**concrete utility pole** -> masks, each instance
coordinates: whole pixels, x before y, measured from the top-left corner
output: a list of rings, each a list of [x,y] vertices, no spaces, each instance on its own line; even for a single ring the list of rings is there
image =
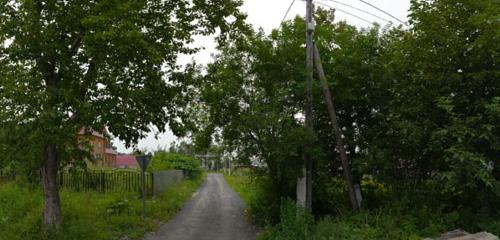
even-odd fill
[[[306,92],[305,115],[306,126],[312,133],[313,129],[312,91],[313,71],[313,61],[314,51],[313,40],[315,25],[313,18],[314,7],[312,1],[313,0],[306,0],[306,46],[307,50],[306,59]],[[313,167],[312,159],[309,153],[304,154],[304,161],[303,174],[302,178],[299,178],[297,184],[297,203],[302,206],[311,209],[312,205],[312,165]],[[307,146],[308,150],[311,150],[311,143],[308,141]]]

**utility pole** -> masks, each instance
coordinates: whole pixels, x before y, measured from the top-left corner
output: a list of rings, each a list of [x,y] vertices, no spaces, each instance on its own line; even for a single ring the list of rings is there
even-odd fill
[[[313,0],[306,0],[306,76],[306,91],[305,114],[305,119],[306,127],[311,133],[313,132],[312,99],[313,64],[314,49],[313,40],[315,25],[313,18],[314,7],[312,1]],[[297,203],[311,210],[312,204],[312,165],[313,167],[312,159],[310,154],[312,145],[310,142],[307,142],[307,149],[304,158],[304,164],[302,172],[302,177],[298,179],[297,186]]]
[[[352,176],[347,155],[342,137],[342,133],[340,127],[339,127],[332,96],[330,91],[328,85],[322,64],[318,48],[314,44],[314,60],[319,78],[330,119],[331,124],[333,129],[335,133],[336,143],[336,147],[340,155],[342,168],[343,168],[344,176],[348,189],[349,196],[353,210],[356,212],[359,212],[361,208],[361,191],[356,192],[353,182]]]

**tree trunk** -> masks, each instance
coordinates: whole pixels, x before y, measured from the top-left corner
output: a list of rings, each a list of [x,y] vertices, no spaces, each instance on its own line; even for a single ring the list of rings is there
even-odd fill
[[[59,164],[57,153],[57,148],[56,144],[45,144],[43,159],[43,163],[41,171],[43,185],[44,195],[44,200],[45,202],[44,207],[43,218],[45,227],[49,230],[58,230],[61,225],[61,212],[59,192],[59,187],[57,181],[57,175]]]
[[[343,167],[344,176],[348,189],[349,196],[353,210],[357,212],[360,211],[361,207],[359,204],[361,199],[357,200],[356,193],[353,182],[347,154],[345,149],[343,140],[341,130],[338,124],[337,117],[334,106],[333,101],[324,72],[324,71],[319,53],[319,51],[315,45],[314,47],[314,58],[320,81],[330,118],[330,121],[335,133],[336,141],[336,147],[340,154],[342,169]]]

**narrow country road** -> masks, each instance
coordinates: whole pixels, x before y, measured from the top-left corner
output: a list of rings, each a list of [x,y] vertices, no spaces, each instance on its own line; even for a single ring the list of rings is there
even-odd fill
[[[208,174],[206,181],[203,184],[194,194],[191,200],[185,204],[182,210],[172,219],[167,223],[160,227],[156,232],[147,234],[143,240],[252,240],[256,239],[256,229],[246,221],[244,214],[245,205],[241,198],[228,186],[222,175],[218,174]]]

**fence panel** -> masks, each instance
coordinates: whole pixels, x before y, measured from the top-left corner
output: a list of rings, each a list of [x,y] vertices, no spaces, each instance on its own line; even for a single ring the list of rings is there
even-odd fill
[[[61,171],[59,177],[59,183],[61,188],[76,191],[95,191],[103,193],[120,192],[124,193],[127,192],[134,192],[141,193],[141,173],[134,171]],[[153,174],[149,173],[145,173],[146,174],[145,182],[146,192],[151,195],[153,192]]]
[[[166,171],[162,171],[154,172],[153,175],[152,179],[154,183],[152,187],[153,191],[153,193],[155,196],[163,192],[169,188],[171,186],[176,183],[181,182],[184,177],[183,171],[181,170],[170,170]]]

